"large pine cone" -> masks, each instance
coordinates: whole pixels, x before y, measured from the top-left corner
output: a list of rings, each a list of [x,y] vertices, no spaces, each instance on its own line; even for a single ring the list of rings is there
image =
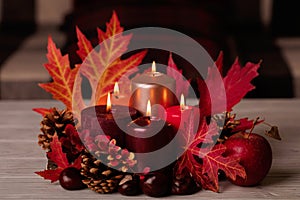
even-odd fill
[[[84,152],[82,156],[81,169],[81,173],[85,178],[82,182],[87,185],[90,189],[96,192],[104,194],[107,193],[112,193],[116,191],[119,183],[123,177],[124,176],[122,172],[113,169],[101,163],[101,161],[93,157],[90,153],[86,152]]]
[[[38,144],[43,147],[42,148],[46,150],[50,150],[50,143],[55,133],[57,133],[57,134],[59,138],[65,135],[65,128],[67,124],[70,124],[75,125],[73,114],[71,111],[65,109],[61,110],[59,110],[56,108],[52,108],[50,112],[46,114],[40,124],[41,124],[41,128],[40,129],[42,133],[38,135]]]

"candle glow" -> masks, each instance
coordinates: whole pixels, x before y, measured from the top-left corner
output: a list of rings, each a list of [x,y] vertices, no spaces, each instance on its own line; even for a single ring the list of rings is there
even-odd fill
[[[155,73],[156,71],[156,65],[155,61],[153,61],[152,66],[152,73]]]
[[[110,94],[108,91],[107,98],[106,111],[109,112],[111,111],[111,101]]]
[[[185,99],[183,94],[181,94],[180,103],[180,108],[181,110],[185,110]]]
[[[117,97],[118,97],[120,93],[120,89],[119,88],[118,82],[115,82],[114,89],[114,96]]]
[[[151,116],[151,105],[150,100],[148,100],[147,105],[146,116]]]

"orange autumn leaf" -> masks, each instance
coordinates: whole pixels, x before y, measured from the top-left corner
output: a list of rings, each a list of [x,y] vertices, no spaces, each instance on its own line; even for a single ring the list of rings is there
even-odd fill
[[[145,55],[146,55],[146,51],[143,51],[138,53],[124,60],[119,60],[113,63],[110,67],[105,70],[98,84],[96,92],[96,97],[98,97],[97,101],[101,99],[107,92],[112,91],[115,82],[119,81],[119,80],[125,73],[129,72],[129,71],[133,73],[136,71],[137,67],[142,61]]]
[[[83,62],[85,59],[89,59],[88,56],[89,54],[93,49],[92,43],[90,42],[80,30],[76,25],[76,32],[78,41],[77,44],[79,48],[76,52],[77,54],[81,59]]]
[[[100,61],[96,51],[95,49],[94,51],[91,43],[80,30],[77,26],[76,28],[78,43],[77,43],[79,50],[78,48],[77,53],[83,62],[81,65],[83,65],[85,69],[80,70],[80,74],[81,72],[89,81],[93,91],[96,90],[96,86],[98,81],[98,79],[103,71],[100,66]]]
[[[100,55],[102,66],[106,66],[110,64],[127,50],[127,47],[132,37],[132,34],[127,35],[123,35],[123,27],[120,26],[120,22],[115,11],[113,14],[109,22],[110,23],[106,23],[106,32],[103,32],[101,29],[97,28],[97,29],[99,44],[101,44],[99,55]]]
[[[60,49],[58,49],[50,36],[49,35],[48,42],[48,48],[47,46],[48,52],[47,57],[49,62],[45,64],[45,67],[52,78],[54,82],[48,83],[41,83],[38,85],[45,90],[53,95],[53,98],[62,101],[66,105],[67,109],[72,109],[72,97],[74,81],[77,74],[79,68],[71,69],[68,57],[68,55],[62,55]]]
[[[42,115],[43,116],[44,116],[49,113],[52,112],[52,108],[48,109],[49,108],[33,108],[32,110]]]
[[[108,92],[113,88],[115,82],[117,82],[127,71],[133,73],[137,71],[137,67],[142,61],[147,51],[143,51],[135,54],[126,59],[122,60],[119,57],[127,51],[127,47],[131,39],[132,35],[123,35],[123,27],[120,26],[119,19],[114,11],[110,22],[106,24],[107,27],[105,32],[98,28],[97,30],[98,34],[98,39],[100,44],[100,48],[99,55],[101,59],[101,64],[105,67],[107,67],[103,73],[102,76],[97,85],[96,96],[99,100]]]
[[[123,29],[120,25],[118,18],[115,11],[110,21],[106,24],[107,28],[105,32],[99,29],[98,30],[99,46],[94,48],[91,43],[78,28],[76,28],[78,43],[78,49],[77,53],[81,59],[83,63],[75,65],[75,69],[71,69],[68,55],[62,55],[60,49],[57,48],[51,37],[48,40],[48,55],[47,53],[48,62],[45,66],[53,80],[52,82],[39,84],[38,85],[53,95],[53,98],[61,101],[66,105],[67,109],[72,110],[76,117],[80,118],[79,114],[82,109],[86,107],[85,103],[84,103],[81,90],[82,76],[86,77],[88,80],[92,89],[92,93],[90,103],[92,105],[106,93],[112,89],[115,81],[118,81],[126,73],[131,69],[130,73],[134,73],[139,69],[135,68],[140,64],[146,53],[145,51],[135,54],[126,59],[120,59],[121,56],[126,53],[128,45],[132,35],[123,35]]]
[[[90,104],[92,105],[99,101],[100,98],[105,95],[108,91],[112,90],[114,83],[119,80],[122,76],[130,70],[133,74],[137,69],[136,67],[140,64],[146,53],[146,51],[141,52],[133,55],[126,59],[119,59],[126,51],[132,36],[131,34],[127,35],[123,35],[123,27],[120,26],[119,19],[114,11],[110,21],[106,25],[106,30],[105,32],[98,28],[97,30],[98,34],[99,45],[93,49],[91,42],[87,39],[81,31],[77,28],[78,45],[79,49],[78,49],[77,53],[83,62],[81,68],[80,73],[88,79],[92,89],[91,99]]]

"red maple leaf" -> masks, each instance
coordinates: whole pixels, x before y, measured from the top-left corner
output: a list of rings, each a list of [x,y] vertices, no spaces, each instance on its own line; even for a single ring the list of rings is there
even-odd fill
[[[63,154],[61,142],[59,140],[57,135],[54,135],[51,143],[50,144],[51,151],[47,153],[48,158],[57,164],[59,168],[66,168],[69,164],[69,163],[65,154],[64,152]]]
[[[237,176],[239,176],[243,178],[246,178],[246,174],[245,170],[239,163],[239,159],[232,157],[224,157],[223,154],[225,152],[226,148],[223,144],[217,144],[207,154],[205,151],[200,150],[198,155],[202,158],[203,162],[202,173],[207,176],[209,181],[201,182],[203,188],[205,189],[209,189],[213,191],[218,192],[219,191],[218,178],[218,171],[221,170],[225,172],[226,176],[233,180],[235,180]]]
[[[84,145],[83,145],[76,128],[71,124],[67,124],[67,125],[65,128],[66,137],[62,137],[59,139],[62,145],[62,147],[66,148],[68,153],[67,155],[70,157],[70,156],[74,157],[74,155],[77,159],[78,154],[84,149]]]
[[[227,75],[224,79],[224,84],[226,92],[227,98],[227,111],[231,111],[232,107],[238,103],[247,93],[255,88],[256,87],[251,84],[251,82],[254,78],[258,76],[258,72],[257,71],[260,66],[260,62],[256,64],[255,63],[247,62],[245,66],[243,68],[239,63],[237,58],[234,63],[231,67],[227,74]]]
[[[179,70],[177,66],[174,62],[172,56],[172,54],[170,53],[168,62],[167,75],[174,78],[176,81],[176,96],[179,98],[182,93],[185,97],[187,97],[190,84],[190,80],[186,80],[182,74],[182,70]]]
[[[212,114],[223,113],[226,109],[226,91],[224,91],[223,81],[220,76],[220,74],[217,68],[213,67],[209,67],[208,70],[208,74],[205,80],[201,79],[198,79],[198,87],[200,94],[200,103],[201,117],[208,116]],[[213,98],[213,103],[212,101]]]
[[[188,149],[192,152],[195,150],[199,150],[199,145],[203,144],[212,146],[217,142],[214,138],[220,134],[217,126],[216,122],[211,122],[209,126],[205,121],[206,120],[202,120],[200,123],[198,130],[195,135],[195,136],[191,141],[189,144]],[[189,135],[192,135],[190,129],[194,128],[192,127],[194,126],[190,123],[194,120],[191,119],[193,118],[191,115],[191,118],[189,122],[187,123],[191,124],[189,127],[189,132],[188,130]]]
[[[216,61],[215,60],[215,64],[222,76],[223,74],[223,58],[224,56],[223,51],[220,51],[220,52]]]
[[[243,119],[238,119],[240,123],[230,132],[234,133],[242,131],[245,131],[250,129],[254,126],[264,121],[265,120],[260,120],[254,123],[254,120],[250,120],[247,118],[241,118]]]
[[[63,169],[62,168],[58,168],[55,170],[47,170],[35,172],[37,174],[47,180],[51,180],[51,183],[54,182],[58,181],[60,174],[61,173]]]
[[[184,142],[184,152],[181,156],[177,163],[176,169],[176,173],[182,174],[184,170],[188,170],[199,183],[206,180],[201,172],[202,166],[197,159],[200,150],[202,150],[198,147],[204,145],[212,146],[216,143],[213,139],[214,136],[218,135],[217,127],[215,122],[213,122],[208,126],[204,119],[200,123],[198,130],[195,130],[194,123],[194,117],[192,112],[191,115],[183,121],[185,129],[183,132]]]
[[[225,157],[224,158],[223,154],[226,150],[224,145],[219,144],[215,145],[217,143],[216,139],[220,135],[216,122],[212,121],[208,125],[205,120],[200,121],[200,126],[197,132],[195,134],[193,119],[193,115],[192,113],[189,119],[183,119],[186,124],[185,138],[186,142],[185,151],[178,161],[176,167],[176,173],[181,174],[185,170],[192,174],[192,175],[197,182],[201,184],[203,188],[211,190],[216,192],[219,190],[218,179],[218,171],[223,170],[227,176],[234,180],[238,174],[241,178],[246,176],[244,168],[239,164],[237,158]]]
[[[60,173],[66,168],[70,167],[74,167],[78,169],[82,168],[81,167],[80,162],[81,164],[81,157],[79,157],[72,163],[71,164],[69,163],[65,153],[63,153],[62,148],[61,142],[58,140],[58,136],[55,134],[52,139],[52,142],[50,143],[51,151],[47,153],[48,158],[54,162],[57,166],[58,167],[54,170],[47,170],[36,172],[35,173],[41,176],[45,179],[51,180],[51,182],[54,182],[58,180],[59,178]]]
[[[224,78],[223,76],[223,81],[224,87],[219,85],[219,79],[218,79],[220,71],[222,71],[222,65],[223,55],[221,52],[215,64],[218,67],[209,67],[207,76],[205,80],[201,79],[198,79],[198,89],[200,93],[200,107],[202,116],[208,116],[214,114],[221,113],[225,111],[231,111],[232,109],[247,93],[255,88],[250,82],[258,75],[257,71],[260,66],[260,62],[256,64],[248,62],[243,68],[239,63],[237,58]],[[212,103],[211,99],[215,100],[214,101],[214,107],[212,112]],[[223,104],[226,100],[226,105]],[[225,94],[223,93],[225,89]]]

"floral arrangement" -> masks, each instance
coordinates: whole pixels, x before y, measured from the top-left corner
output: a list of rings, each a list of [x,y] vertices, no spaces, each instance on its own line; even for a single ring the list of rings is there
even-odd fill
[[[185,126],[184,134],[186,142],[185,151],[176,161],[171,170],[171,180],[166,174],[158,172],[149,172],[152,170],[147,168],[143,174],[133,174],[128,172],[128,168],[133,168],[137,163],[134,153],[118,146],[115,139],[103,140],[102,136],[94,137],[86,131],[80,129],[80,115],[74,113],[74,108],[80,111],[87,107],[82,97],[80,85],[81,79],[75,83],[75,78],[80,70],[81,64],[77,64],[74,68],[70,67],[68,55],[62,55],[60,50],[56,46],[51,37],[48,37],[48,62],[45,66],[52,78],[52,82],[39,84],[43,89],[52,94],[53,98],[64,103],[65,109],[61,110],[54,108],[34,108],[33,110],[41,114],[43,118],[41,122],[41,133],[38,137],[38,143],[46,152],[48,163],[47,169],[35,173],[52,182],[59,181],[63,188],[71,190],[80,189],[87,187],[99,193],[110,193],[118,191],[126,195],[135,195],[141,193],[151,196],[163,196],[171,194],[191,194],[200,190],[201,188],[219,192],[219,182],[221,177],[225,177],[233,183],[239,185],[254,185],[258,183],[265,177],[271,166],[272,155],[269,143],[264,138],[252,132],[254,126],[266,122],[258,119],[249,120],[248,118],[237,119],[235,114],[231,113],[234,106],[250,91],[255,87],[250,83],[258,74],[258,70],[260,66],[260,62],[256,64],[248,62],[245,66],[241,66],[237,58],[227,73],[222,77],[227,101],[226,110],[217,110],[212,114],[211,109],[211,101],[208,89],[214,82],[214,73],[222,73],[223,63],[223,55],[222,51],[215,62],[216,68],[209,67],[206,80],[199,78],[198,87],[200,94],[199,108],[201,113],[198,129],[196,135],[192,134],[194,127],[190,125]],[[115,82],[124,74],[130,70],[135,73],[147,52],[146,50],[136,53],[125,59],[111,60],[118,51],[125,52],[130,42],[131,35],[121,35],[123,31],[115,11],[106,26],[106,31],[97,28],[99,44],[117,34],[121,34],[118,40],[102,45],[96,56],[97,60],[89,55],[93,50],[92,44],[77,27],[76,29],[78,41],[78,49],[77,53],[83,62],[88,63],[88,67],[80,72],[89,80],[93,92],[89,106],[96,105],[107,93],[112,91]],[[259,166],[263,174],[259,175],[253,175],[251,167],[247,162],[247,158],[252,159],[253,164],[256,156],[238,154],[234,148],[245,141],[251,144],[252,140],[262,144],[260,155],[265,154],[263,166]],[[172,77],[179,83],[176,89],[177,94],[186,93],[188,82],[170,71],[166,71],[168,75]],[[273,138],[280,139],[278,128],[270,125],[272,129],[265,133]],[[168,66],[181,74],[170,54]],[[102,158],[98,160],[87,150],[86,145]],[[185,120],[194,125],[193,115]],[[76,102],[72,101],[75,95]],[[210,119],[210,124],[206,123]],[[104,163],[109,163],[107,167]]]

